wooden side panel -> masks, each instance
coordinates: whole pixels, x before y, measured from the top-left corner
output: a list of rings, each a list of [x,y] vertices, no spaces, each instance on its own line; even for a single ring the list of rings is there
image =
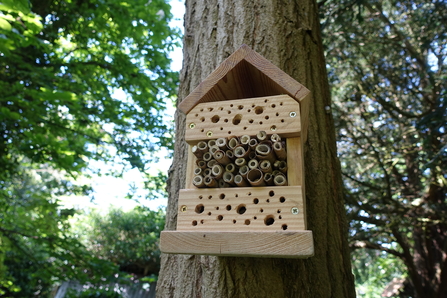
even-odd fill
[[[186,133],[185,138],[187,142],[192,143],[202,140],[216,139],[222,137],[249,135],[255,135],[260,131],[265,131],[269,134],[276,133],[283,137],[295,137],[300,135],[301,128],[300,113],[300,106],[294,99],[287,95],[275,96],[223,101],[199,104],[188,113],[186,120]]]
[[[288,186],[284,187],[273,186],[269,187],[219,188],[188,189],[180,190],[178,206],[177,230],[188,231],[293,231],[305,229],[304,219],[303,200],[300,186]]]
[[[307,258],[313,256],[314,252],[313,241],[313,236],[311,231],[273,232],[205,232],[183,231],[163,231],[161,234],[161,243],[160,248],[163,253],[194,254],[228,256],[251,257],[269,257],[292,258]]]

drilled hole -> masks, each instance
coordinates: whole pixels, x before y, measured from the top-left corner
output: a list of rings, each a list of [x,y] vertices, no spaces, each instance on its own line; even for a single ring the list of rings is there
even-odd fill
[[[192,223],[193,226],[196,226],[197,225],[197,221],[195,220],[193,220]]]
[[[248,122],[251,124],[254,122],[253,118],[252,120],[251,118]]]
[[[235,197],[238,197],[238,194],[235,194]]]
[[[269,192],[269,196],[272,197],[275,195],[274,191],[272,190],[270,191]]]
[[[209,194],[208,199],[212,199],[212,195],[210,195]]]
[[[236,224],[236,220],[233,220],[233,224]]]
[[[248,128],[246,127],[242,128],[245,130]]]
[[[223,127],[220,127],[220,130],[223,130]]]
[[[204,220],[203,219],[199,222],[202,224],[204,224]]]
[[[230,104],[230,107],[233,107],[233,104]]]
[[[261,121],[258,123],[261,125],[264,123]]]
[[[226,112],[229,114],[231,114],[231,111]]]
[[[224,195],[223,193],[219,195],[219,197],[221,200],[225,198],[225,193]]]
[[[233,125],[237,125],[241,122],[242,116],[241,114],[237,114],[236,117],[235,115],[232,121]]]
[[[250,225],[250,220],[248,219],[247,218],[244,222],[245,225]]]
[[[280,102],[280,106],[284,105],[283,104],[283,102]]]
[[[200,204],[195,207],[195,212],[199,214],[203,213],[204,209],[204,205],[202,204]]]
[[[258,204],[259,203],[259,199],[257,198],[256,197],[253,201],[254,204]]]
[[[261,213],[265,211],[261,208],[260,211]]]
[[[277,106],[274,104],[272,104],[271,107],[274,108]]]
[[[202,109],[204,108],[200,109],[200,113],[201,112],[205,111]]]
[[[255,216],[252,218],[255,220],[258,218]]]
[[[214,115],[211,119],[212,122],[215,123],[219,122],[220,118],[220,116],[216,115]]]
[[[287,230],[288,226],[285,224],[284,224],[280,227],[284,230]]]
[[[266,202],[269,203],[271,201],[268,199],[266,199]]]
[[[213,111],[213,108],[211,107],[208,108],[209,111]]]
[[[268,101],[268,99],[265,99],[264,102],[267,103]]]
[[[279,113],[276,113],[276,116],[279,116]]]
[[[242,204],[238,206],[236,210],[238,214],[244,214],[246,211],[246,206],[243,204]]]
[[[224,122],[227,123],[228,121],[227,117],[226,119],[225,117]]]
[[[232,209],[231,205],[227,205],[226,208],[227,211],[230,211]]]
[[[205,120],[204,116],[203,118],[202,116],[200,119],[201,122],[204,122]]]
[[[269,116],[265,116],[265,119],[268,120],[269,118]]]
[[[200,194],[199,199],[202,199],[204,197],[201,195]]]
[[[210,212],[208,212],[208,216],[211,216],[213,214]]]
[[[282,219],[282,217],[283,216],[279,215],[279,219]]]
[[[253,193],[249,192],[247,194],[248,196],[252,196],[250,195]]]
[[[214,208],[217,210],[219,210],[219,206],[218,206]]]
[[[283,197],[280,197],[279,200],[282,204],[283,203],[287,200]]]
[[[268,215],[264,220],[265,225],[269,226],[273,224],[275,221],[274,217],[272,216],[274,215]]]
[[[281,213],[281,209],[279,209],[278,208],[277,213]]]
[[[217,218],[217,220],[222,221],[223,220],[223,216],[222,215],[218,215]]]
[[[284,123],[285,120],[283,119],[281,119],[281,123]]]
[[[254,112],[255,110],[255,114],[262,114],[264,110],[264,108],[260,106],[256,106],[258,107],[255,107]]]
[[[238,108],[240,110],[241,110],[245,107],[243,105],[239,105]]]

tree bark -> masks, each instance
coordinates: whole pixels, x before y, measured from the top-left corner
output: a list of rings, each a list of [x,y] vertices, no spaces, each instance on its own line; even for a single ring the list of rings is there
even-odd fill
[[[163,254],[157,289],[157,297],[355,297],[354,280],[352,276],[347,238],[347,228],[342,193],[341,173],[336,151],[334,124],[331,114],[327,109],[331,104],[317,12],[317,3],[313,0],[276,1],[266,0],[249,1],[237,0],[186,0],[184,57],[179,96],[179,101],[184,98],[226,58],[244,43],[248,45],[312,91],[309,121],[308,139],[304,146],[307,213],[308,229],[314,233],[315,256],[305,260],[295,259],[273,259],[170,255]],[[184,140],[185,126],[185,115],[176,111],[176,140],[173,164],[169,172],[168,187],[169,194],[166,225],[166,230],[176,230],[178,189],[184,188],[187,156],[187,147]]]

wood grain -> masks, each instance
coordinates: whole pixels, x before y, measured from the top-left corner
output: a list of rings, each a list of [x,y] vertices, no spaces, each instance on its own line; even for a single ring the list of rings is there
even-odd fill
[[[314,255],[313,236],[311,231],[255,232],[215,232],[173,231],[162,231],[160,250],[164,253],[191,254],[249,257],[269,257],[292,258],[307,258]]]

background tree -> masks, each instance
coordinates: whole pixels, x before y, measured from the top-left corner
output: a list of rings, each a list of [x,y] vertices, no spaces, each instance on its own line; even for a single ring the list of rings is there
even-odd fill
[[[446,202],[447,184],[447,59],[447,3],[443,1],[381,1],[323,1],[322,12],[324,16],[324,39],[335,103],[340,155],[343,172],[350,223],[351,247],[380,250],[399,258],[406,266],[412,297],[444,297],[447,292],[447,206]]]
[[[17,290],[13,283],[18,281],[13,272],[20,264],[16,263],[30,255],[40,256],[34,266],[41,269],[35,277],[70,278],[83,270],[68,274],[73,266],[79,268],[94,260],[83,254],[84,250],[77,240],[66,236],[67,224],[66,216],[62,216],[58,201],[59,189],[64,189],[64,194],[75,193],[87,194],[90,188],[77,184],[75,179],[82,175],[91,160],[120,161],[143,172],[148,169],[153,151],[163,146],[170,148],[172,139],[170,129],[163,119],[167,99],[175,95],[177,80],[177,74],[167,70],[170,62],[166,54],[176,43],[177,32],[169,28],[170,7],[164,0],[138,1],[55,0],[49,1],[3,0],[0,4],[0,132],[0,231],[0,262],[0,285]],[[24,187],[29,176],[43,170],[55,171],[60,178],[36,187],[37,192]],[[45,258],[53,260],[48,266],[40,266]],[[53,265],[61,270],[54,270]]]
[[[331,116],[324,107],[331,105],[317,13],[316,1],[252,1],[222,0],[212,5],[206,1],[192,0],[186,2],[184,46],[184,58],[179,97],[183,99],[228,56],[244,43],[254,49],[312,91],[308,139],[305,144],[306,190],[307,212],[309,229],[313,231],[315,239],[315,256],[306,260],[243,258],[171,255],[163,255],[157,290],[158,297],[355,297],[354,285],[349,258],[349,250],[346,239],[346,223],[343,205],[340,168],[336,156],[334,124]],[[184,186],[187,148],[184,141],[185,116],[178,111],[176,115],[177,130],[173,165],[170,170],[168,183],[169,197],[166,228],[172,231],[176,226],[178,190]]]

